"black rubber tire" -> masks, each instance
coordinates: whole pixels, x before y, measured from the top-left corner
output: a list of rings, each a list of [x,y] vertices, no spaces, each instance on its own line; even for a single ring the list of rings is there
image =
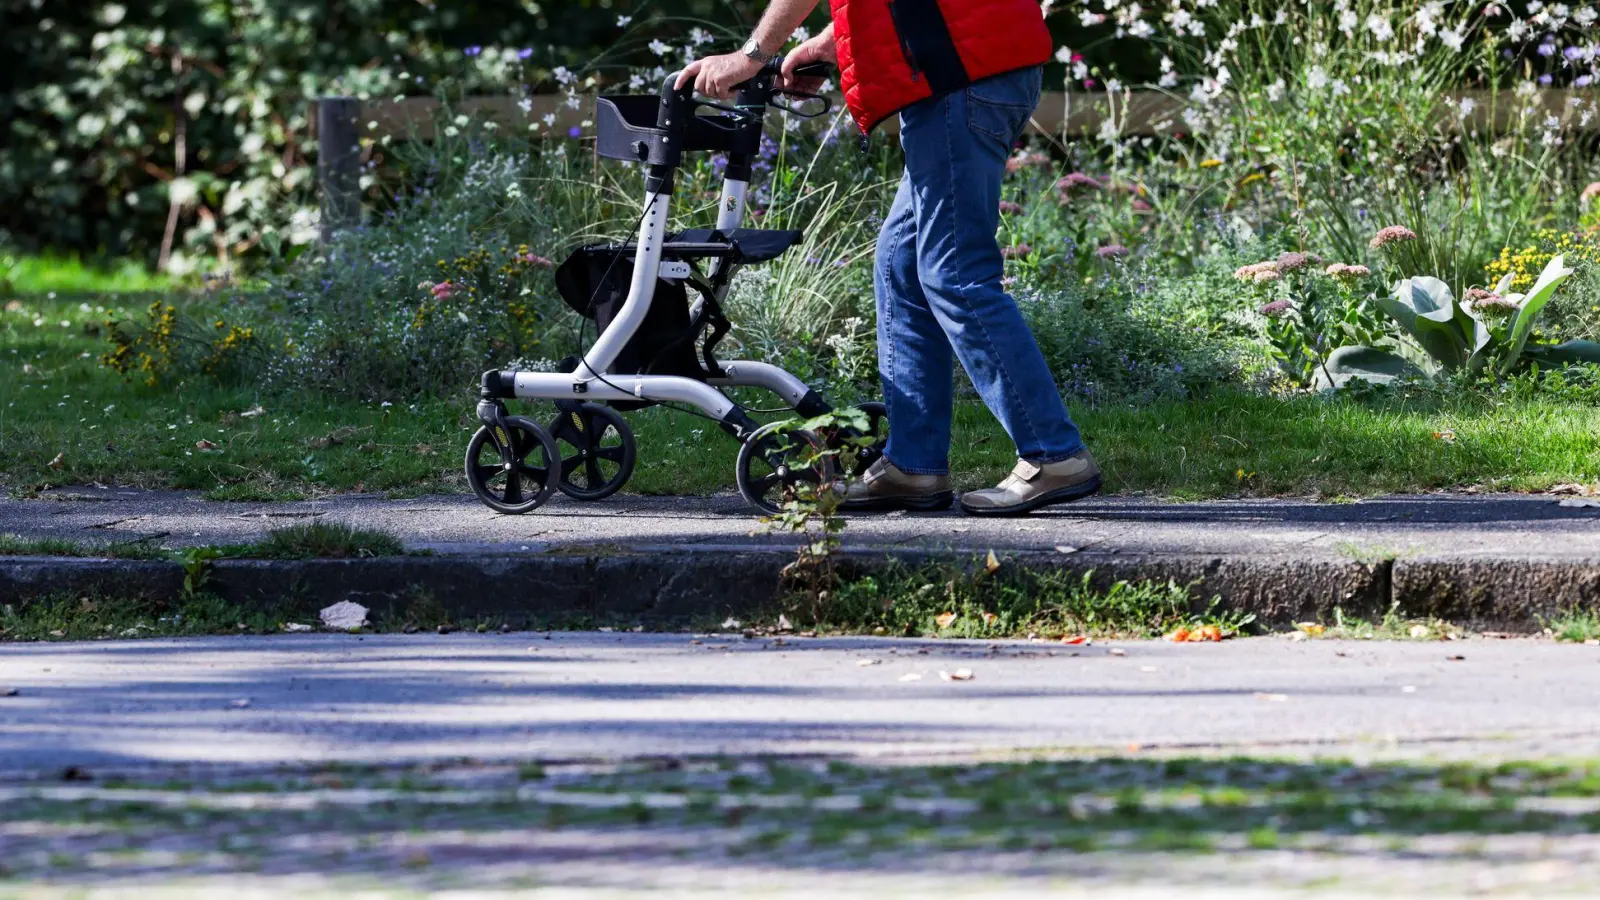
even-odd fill
[[[875,439],[872,445],[857,452],[852,474],[858,478],[865,474],[868,468],[884,455],[888,438],[888,413],[886,403],[873,401],[859,404],[856,408],[867,414],[869,422],[869,434]]]
[[[763,428],[750,437],[741,447],[736,464],[736,478],[740,494],[755,508],[769,515],[779,513],[793,488],[803,483],[819,487],[833,484],[833,457],[821,455],[810,465],[787,465],[788,461],[820,453],[824,446],[822,439],[810,431]]]
[[[555,491],[558,478],[553,477],[559,452],[553,439],[543,427],[526,418],[508,417],[506,421],[517,469],[508,475],[501,459],[498,442],[489,427],[480,428],[469,444],[466,456],[466,476],[475,494],[488,508],[509,515],[525,514],[544,504]],[[530,482],[538,488],[531,492],[525,489],[525,482]],[[504,485],[497,488],[493,482],[503,478]],[[543,458],[530,462],[530,456]]]
[[[558,483],[559,490],[573,499],[588,502],[602,500],[615,494],[628,482],[636,466],[637,448],[633,433],[624,418],[612,408],[601,404],[585,403],[572,412],[559,411],[549,429],[561,458],[561,477]],[[616,434],[616,442],[609,445],[603,444],[609,432]],[[567,454],[567,447],[573,448],[572,456]],[[606,470],[614,467],[615,471],[608,474]],[[581,484],[574,476],[582,477]]]

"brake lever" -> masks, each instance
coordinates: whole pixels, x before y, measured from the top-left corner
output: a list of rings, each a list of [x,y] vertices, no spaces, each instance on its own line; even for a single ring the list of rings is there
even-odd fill
[[[801,104],[814,100],[822,102],[822,108],[814,112],[806,112],[801,110],[799,106],[777,101],[776,95],[770,102],[773,107],[792,115],[805,119],[815,118],[828,114],[833,108],[831,99],[822,95],[792,90],[779,90],[777,94],[786,97],[796,98]]]
[[[718,110],[729,114],[746,122],[756,119],[757,115],[748,109],[740,107],[729,106],[696,98],[695,102],[696,106]],[[719,124],[712,127],[723,128]]]

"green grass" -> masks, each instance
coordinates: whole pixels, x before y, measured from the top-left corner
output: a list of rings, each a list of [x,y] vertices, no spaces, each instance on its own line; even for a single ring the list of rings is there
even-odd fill
[[[1097,579],[1095,573],[1023,568],[997,559],[1000,565],[991,572],[985,560],[966,570],[944,563],[913,568],[897,564],[880,574],[845,578],[823,599],[800,595],[788,603],[784,613],[791,622],[825,632],[985,639],[1078,636],[1133,638],[1159,637],[1181,627],[1216,625],[1224,635],[1234,635],[1252,623],[1255,617],[1226,609],[1216,597],[1207,602],[1176,582],[1132,582]]]
[[[0,298],[16,295],[46,294],[50,292],[79,294],[99,292],[128,292],[162,290],[172,286],[172,280],[166,276],[152,273],[137,262],[126,260],[110,263],[85,262],[77,256],[27,255],[0,250]]]
[[[1600,640],[1600,615],[1593,611],[1574,608],[1563,612],[1544,622],[1545,629],[1558,640],[1581,643],[1593,640]]]
[[[341,523],[312,522],[273,529],[258,543],[194,547],[178,550],[167,549],[146,541],[130,541],[96,544],[56,538],[28,539],[17,535],[0,533],[0,556],[52,556],[88,558],[175,560],[200,554],[208,558],[237,558],[285,560],[395,556],[405,554],[402,542],[394,535],[380,530],[361,528]]]
[[[215,499],[292,499],[330,492],[371,491],[405,494],[465,491],[461,458],[475,423],[470,385],[458,398],[411,403],[403,398],[371,402],[266,395],[255,387],[190,383],[153,388],[125,382],[98,365],[105,344],[102,323],[113,308],[142,309],[149,297],[14,300],[0,322],[0,486],[17,495],[52,486],[92,483],[198,490]],[[1537,491],[1562,482],[1600,482],[1600,408],[1550,400],[1514,401],[1485,393],[1386,398],[1269,397],[1233,394],[1147,407],[1075,411],[1082,430],[1106,472],[1109,489],[1193,500],[1225,496],[1317,495],[1334,499],[1471,486],[1489,490]],[[629,415],[640,444],[640,463],[629,490],[645,494],[704,493],[732,489],[736,446],[709,421],[657,408]],[[958,405],[952,464],[961,490],[996,483],[1012,465],[1014,449],[991,416],[974,401]],[[554,412],[547,404],[516,404],[512,411],[543,419]],[[1454,431],[1454,442],[1434,436]]]
[[[750,857],[765,875],[877,873],[883,886],[908,868],[944,872],[958,884],[1043,890],[1077,875],[1115,893],[1118,885],[1160,886],[1177,895],[1188,885],[1218,885],[1214,853],[1223,853],[1233,882],[1299,895],[1310,884],[1427,884],[1432,894],[1471,892],[1482,875],[1547,887],[1524,864],[1580,854],[1598,819],[1591,801],[1600,798],[1600,764],[1590,760],[1488,764],[1421,761],[1397,763],[1240,756],[1105,755],[1027,762],[850,764],[741,759],[662,760],[617,766],[342,765],[234,773],[222,766],[173,778],[134,775],[98,778],[84,798],[42,779],[3,806],[0,823],[14,837],[0,882],[25,886],[68,879],[79,859],[99,860],[91,881],[78,868],[75,888],[112,887],[136,880],[141,889],[163,897],[264,873],[289,872],[319,896],[342,883],[374,896],[413,896],[446,889],[497,893],[542,870],[481,862],[492,847],[535,845],[557,832],[605,859],[622,846],[635,872],[657,871],[670,883],[692,870],[701,886]],[[1027,854],[997,867],[993,853]],[[203,871],[189,864],[204,853]]]

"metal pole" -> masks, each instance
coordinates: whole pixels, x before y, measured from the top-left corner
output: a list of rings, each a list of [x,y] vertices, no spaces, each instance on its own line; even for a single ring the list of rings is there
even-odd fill
[[[360,101],[352,97],[326,97],[317,103],[318,179],[321,197],[321,242],[328,243],[339,229],[358,224],[361,218],[359,118]]]

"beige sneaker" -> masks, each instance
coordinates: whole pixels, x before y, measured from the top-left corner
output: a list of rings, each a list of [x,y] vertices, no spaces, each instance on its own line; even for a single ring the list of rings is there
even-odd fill
[[[914,475],[903,473],[884,456],[872,464],[859,480],[849,485],[840,508],[845,511],[874,511],[897,510],[932,511],[948,509],[952,504],[954,496],[949,475]]]
[[[1076,501],[1098,493],[1102,483],[1101,472],[1090,452],[1085,450],[1066,460],[1041,465],[1020,459],[1011,474],[996,488],[963,493],[960,505],[967,514],[999,516],[1023,514],[1047,505]]]

